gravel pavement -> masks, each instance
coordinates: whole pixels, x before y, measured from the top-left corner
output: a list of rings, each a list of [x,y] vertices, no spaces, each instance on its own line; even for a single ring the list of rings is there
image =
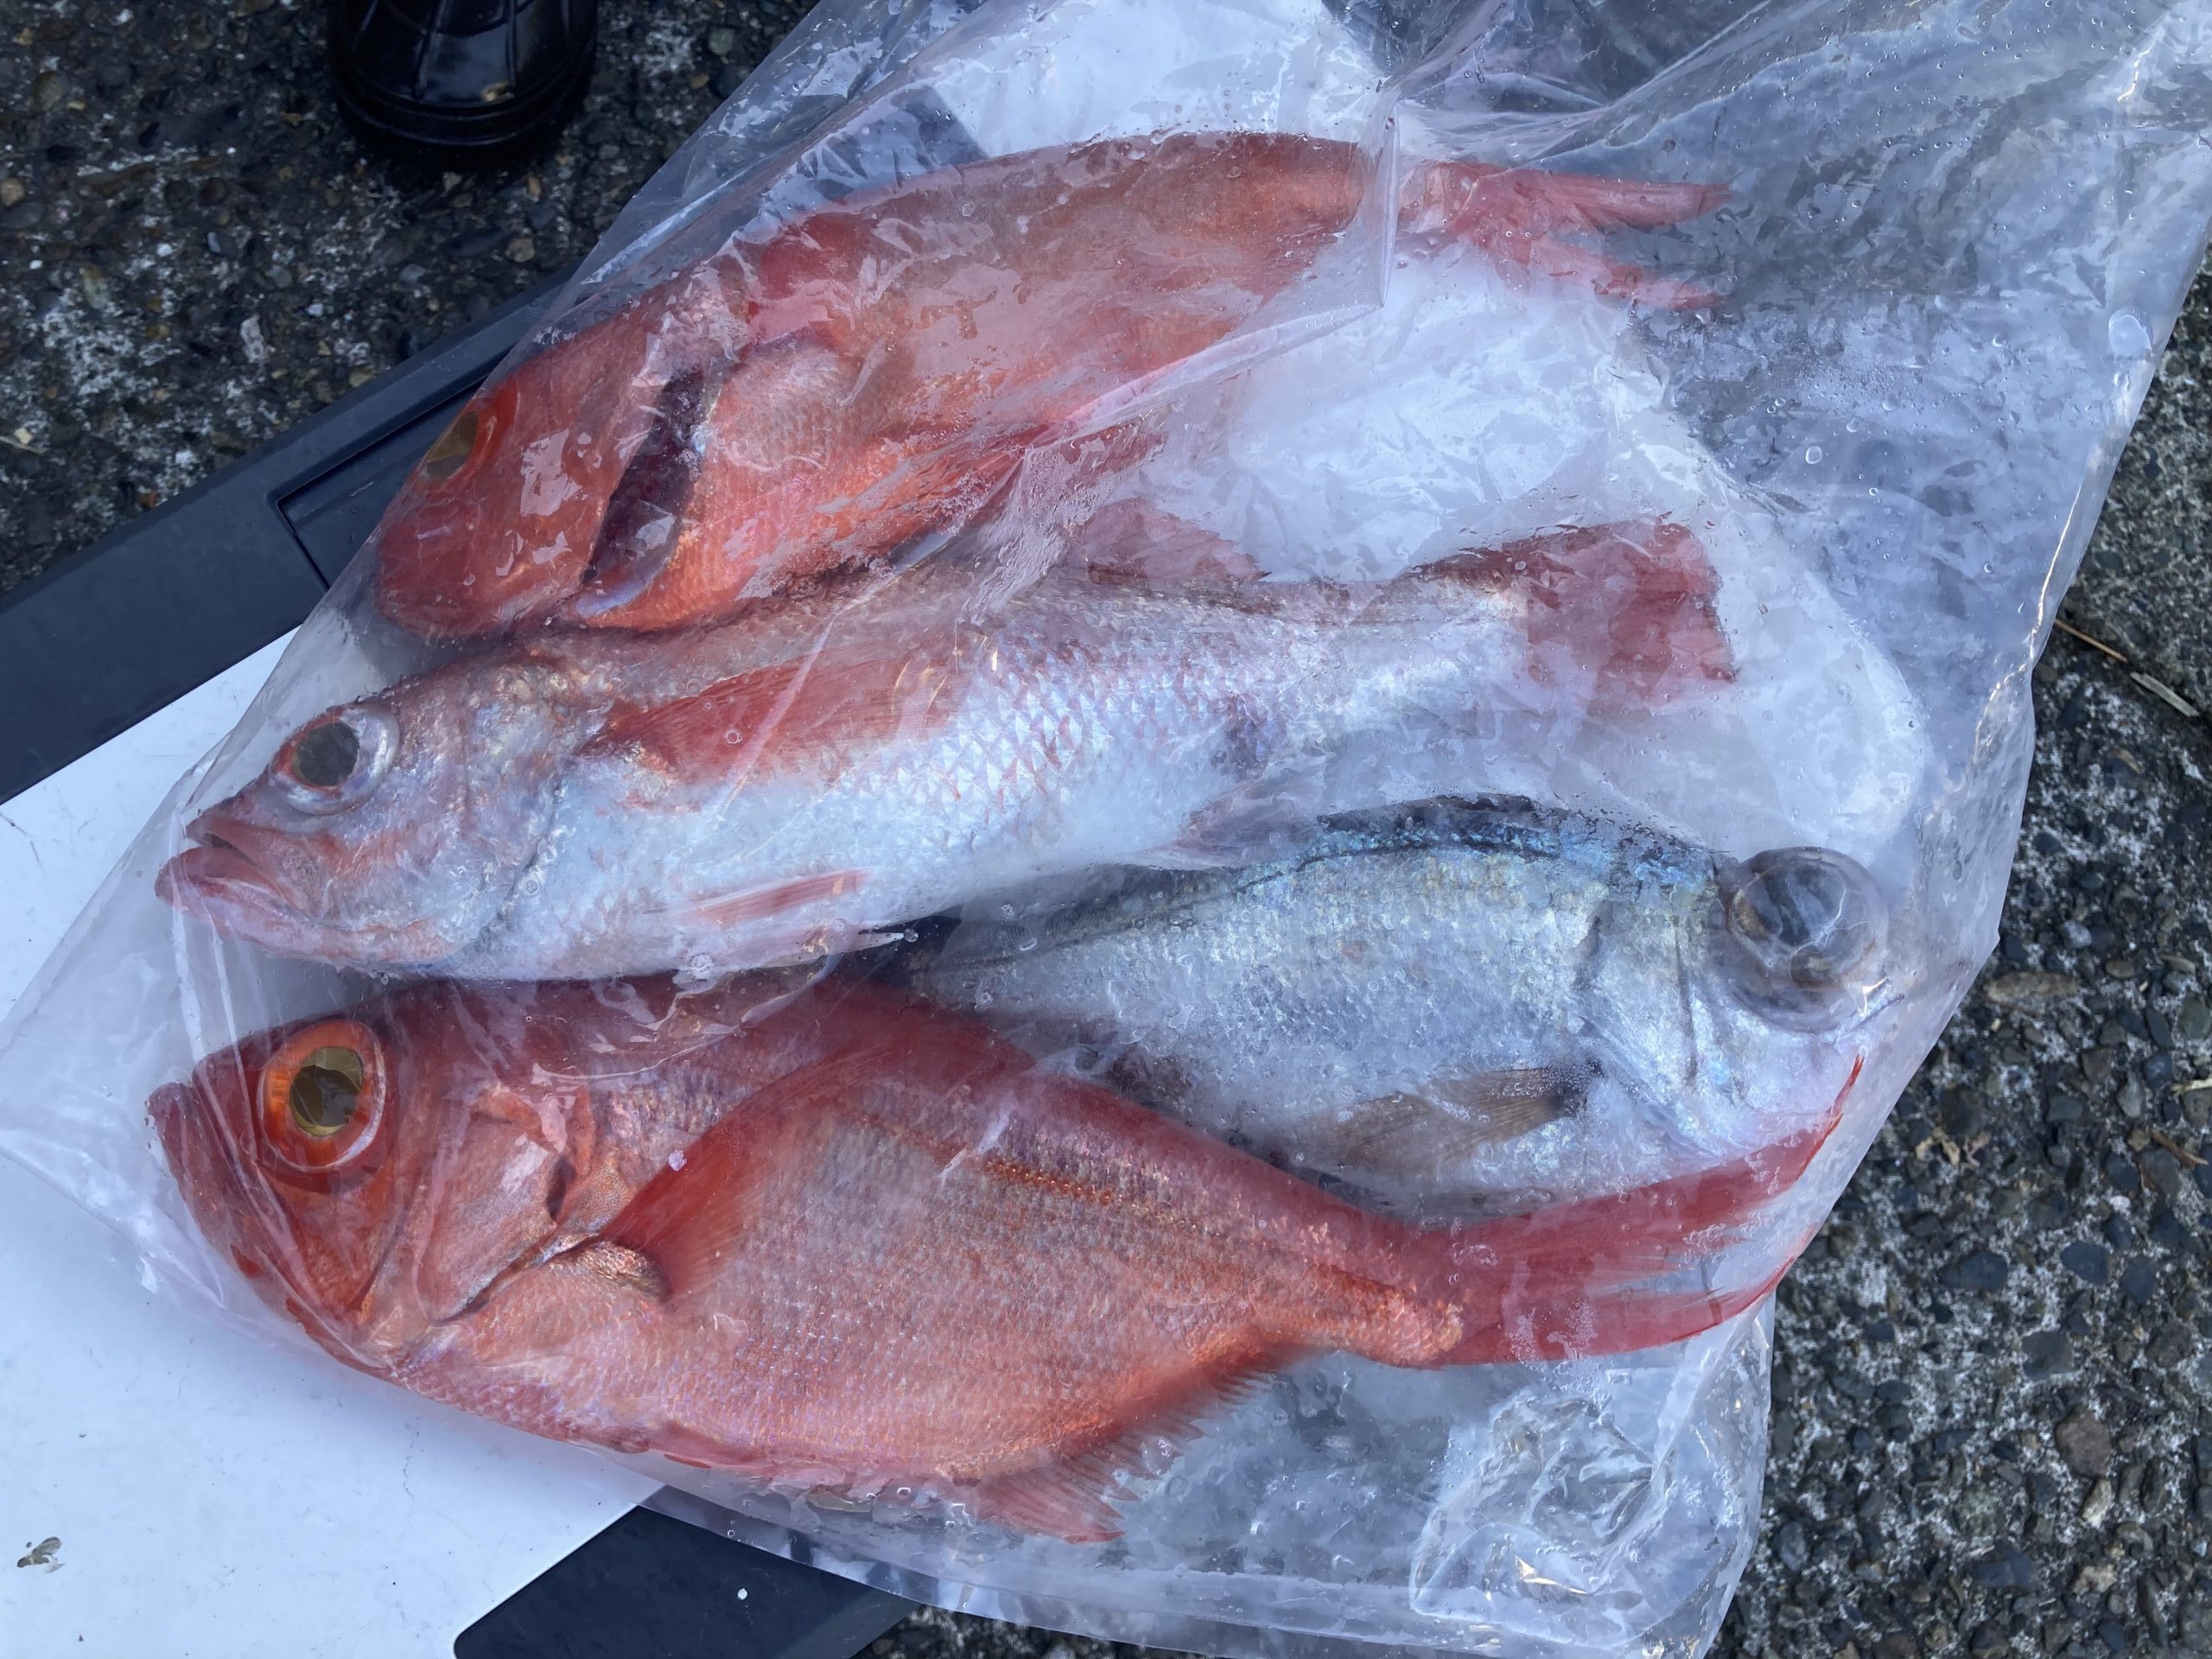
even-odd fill
[[[1738,1656],[2212,1653],[2212,1305],[2206,1264],[2212,1255],[2212,1088],[2177,1090],[2212,1073],[2212,274],[2200,283],[2127,452],[2067,620],[2110,651],[2060,634],[2037,672],[2037,759],[1999,952],[1779,1300],[1776,1430],[1761,1541],[1716,1652]],[[0,0],[0,587],[10,586],[582,255],[625,199],[793,20],[786,6],[608,0],[604,54],[587,105],[555,147],[530,162],[466,178],[365,158],[335,118],[325,86],[318,8],[277,0],[84,5]],[[878,1643],[884,1654],[1089,1659],[1104,1645],[925,1611]]]

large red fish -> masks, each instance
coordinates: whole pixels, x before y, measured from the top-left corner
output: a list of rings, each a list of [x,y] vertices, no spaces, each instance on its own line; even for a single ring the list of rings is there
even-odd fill
[[[249,1039],[156,1094],[150,1107],[171,1166],[202,1232],[261,1292],[340,1359],[431,1397],[543,1435],[669,1457],[850,1502],[887,1496],[955,1502],[979,1518],[1082,1541],[1111,1538],[1140,1449],[1190,1435],[1211,1408],[1302,1357],[1338,1350],[1409,1368],[1612,1352],[1681,1339],[1751,1304],[1772,1282],[1672,1288],[1666,1276],[1713,1255],[1807,1166],[1827,1127],[1687,1179],[1449,1231],[1424,1231],[1367,1213],[1096,1086],[1040,1067],[974,1022],[867,987],[831,982],[798,993],[756,978],[685,995],[660,981],[488,987],[435,982]]]
[[[377,531],[378,603],[392,620],[434,638],[480,634],[533,620],[655,629],[726,614],[747,599],[963,521],[1008,478],[1027,451],[1112,422],[1162,374],[1248,323],[1351,226],[1374,185],[1372,160],[1355,145],[1281,134],[1225,132],[1117,140],[1024,152],[928,173],[825,207],[750,241],[738,239],[524,360],[476,395],[425,457]],[[1662,304],[1696,303],[1709,296],[1611,263],[1558,238],[1562,231],[1662,225],[1718,206],[1720,190],[1419,162],[1408,171],[1397,202],[1402,232],[1472,241],[1503,259]]]

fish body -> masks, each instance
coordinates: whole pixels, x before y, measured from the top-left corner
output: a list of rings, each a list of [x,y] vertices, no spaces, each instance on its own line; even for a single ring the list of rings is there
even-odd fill
[[[1870,878],[1847,858],[1815,849],[1777,849],[1741,862],[1601,818],[1507,803],[1442,801],[1339,817],[1287,857],[1243,869],[1121,872],[1070,905],[1063,890],[1026,916],[982,903],[912,979],[931,998],[980,1014],[1033,1052],[1059,1055],[1194,1125],[1292,1168],[1346,1183],[1370,1204],[1413,1211],[1537,1202],[1655,1179],[1772,1140],[1824,1109],[1856,1061],[1848,1033],[1871,1008],[1888,968],[1886,907]]]
[[[799,990],[742,979],[692,994],[663,982],[528,986],[424,982],[346,1012],[253,1037],[157,1093],[149,1108],[173,1171],[203,1235],[268,1300],[341,1360],[423,1394],[540,1434],[671,1458],[840,1501],[948,1499],[995,1523],[1086,1541],[1114,1536],[1125,1477],[1193,1433],[1202,1414],[1301,1356],[1338,1350],[1415,1368],[1607,1351],[1676,1339],[1749,1305],[1771,1281],[1684,1293],[1634,1287],[1711,1252],[1803,1171],[1817,1134],[1672,1185],[1464,1230],[1424,1230],[1371,1215],[1090,1084],[1043,1069],[979,1025],[870,987],[832,982]]]
[[[830,953],[987,892],[1101,862],[1212,858],[1246,817],[1295,804],[1332,757],[1395,741],[1423,715],[1546,728],[1607,698],[1636,696],[1679,648],[1703,675],[1706,620],[1673,564],[1583,557],[1554,590],[1530,582],[1524,558],[1435,566],[1368,589],[1306,582],[1143,588],[1055,575],[984,612],[947,570],[810,622],[791,611],[670,635],[552,634],[476,653],[312,721],[286,742],[257,782],[194,820],[195,846],[166,867],[160,890],[224,931],[280,952],[374,969],[426,969],[467,977],[556,977],[768,966]]]
[[[957,165],[858,194],[757,234],[736,237],[646,292],[563,332],[480,391],[425,457],[375,532],[378,603],[391,619],[428,637],[471,636],[533,621],[657,629],[714,618],[836,566],[872,560],[921,532],[963,523],[1008,479],[1027,452],[1111,425],[1171,372],[1252,321],[1352,226],[1374,185],[1374,158],[1354,144],[1285,134],[1211,131],[1057,146]],[[1717,206],[1723,193],[1693,185],[1633,185],[1440,162],[1415,166],[1397,203],[1402,229],[1462,240],[1622,294],[1681,304],[1705,297],[1597,259],[1554,232],[1668,221]]]

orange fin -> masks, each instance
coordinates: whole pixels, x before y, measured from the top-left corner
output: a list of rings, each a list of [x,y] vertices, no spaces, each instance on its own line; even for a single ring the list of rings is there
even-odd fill
[[[863,1045],[798,1069],[753,1092],[658,1173],[601,1233],[594,1243],[633,1253],[652,1265],[670,1299],[679,1298],[712,1284],[722,1263],[747,1247],[755,1222],[755,1193],[804,1160],[810,1131],[827,1122],[821,1106],[845,1098],[884,1069],[887,1051],[880,1045]]]
[[[1147,1454],[1173,1455],[1201,1432],[1203,1419],[1247,1402],[1268,1386],[1291,1357],[1279,1354],[1248,1354],[1229,1363],[1171,1403],[1139,1408],[1134,1425],[1101,1436],[1038,1469],[982,1482],[971,1491],[970,1500],[981,1517],[1010,1527],[1080,1543],[1109,1541],[1120,1536],[1123,1528],[1115,1505],[1129,1496],[1128,1478],[1146,1475]]]
[[[891,655],[860,651],[833,651],[735,675],[686,697],[650,708],[618,709],[586,748],[588,754],[633,751],[646,765],[673,776],[708,781],[758,771],[769,773],[834,770],[842,759],[928,729],[945,715],[957,660],[954,648]]]
[[[1481,248],[1498,260],[1589,288],[1604,296],[1677,309],[1713,305],[1719,296],[1703,286],[1662,277],[1559,238],[1564,232],[1661,227],[1713,211],[1727,202],[1731,194],[1725,187],[1686,183],[1634,181],[1459,162],[1435,162],[1417,169],[1406,194],[1403,215],[1407,228],[1418,233],[1445,234]]]
[[[1630,1352],[1681,1342],[1743,1313],[1771,1292],[1788,1269],[1787,1262],[1760,1282],[1725,1293],[1701,1291],[1636,1294],[1617,1293],[1597,1297],[1568,1297],[1529,1307],[1517,1307],[1497,1325],[1477,1332],[1452,1351],[1444,1363],[1452,1365],[1562,1360]]]
[[[1859,1060],[1821,1122],[1795,1135],[1715,1166],[1631,1190],[1582,1199],[1432,1237],[1440,1244],[1467,1317],[1468,1334],[1443,1363],[1477,1363],[1517,1332],[1571,1332],[1580,1352],[1618,1351],[1680,1336],[1633,1343],[1628,1335],[1694,1318],[1685,1336],[1747,1306],[1775,1281],[1752,1293],[1696,1299],[1727,1310],[1709,1318],[1661,1293],[1656,1299],[1601,1295],[1623,1285],[1679,1269],[1738,1243],[1742,1224],[1798,1180],[1841,1121],[1843,1106],[1864,1065]],[[1607,1309],[1619,1315],[1610,1325],[1598,1316]]]
[[[1109,1476],[1103,1484],[1069,1465],[1053,1465],[1033,1471],[995,1478],[978,1485],[966,1497],[980,1518],[1016,1531],[1059,1538],[1071,1543],[1104,1543],[1121,1537],[1122,1528],[1115,1503],[1128,1494],[1119,1476]]]
[[[1408,194],[1414,212],[1445,218],[1469,235],[1541,234],[1572,230],[1658,229],[1710,213],[1727,204],[1732,195],[1728,187],[1687,182],[1637,181],[1466,162],[1439,162],[1419,167]]]
[[[1696,683],[1732,680],[1733,656],[1713,607],[1719,581],[1699,541],[1686,528],[1665,520],[1560,531],[1448,562],[1451,567],[1528,601],[1529,646],[1540,673],[1555,664],[1596,675],[1593,701],[1599,706],[1635,709],[1680,697]]]

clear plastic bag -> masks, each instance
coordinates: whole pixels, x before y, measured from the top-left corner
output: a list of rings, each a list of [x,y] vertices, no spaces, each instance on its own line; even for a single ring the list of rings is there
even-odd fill
[[[1253,1655],[1339,1644],[1562,1655],[1699,1649],[1750,1550],[1765,1428],[1766,1293],[1820,1221],[1992,944],[2028,766],[2031,666],[2212,218],[2212,5],[1847,3],[1624,8],[1551,1],[1076,0],[890,5],[829,0],[637,198],[544,323],[442,439],[231,739],[178,787],[7,1026],[0,1147],[126,1233],[178,1295],[498,1421],[596,1443],[735,1513],[743,1535],[916,1598],[1132,1641]]]

